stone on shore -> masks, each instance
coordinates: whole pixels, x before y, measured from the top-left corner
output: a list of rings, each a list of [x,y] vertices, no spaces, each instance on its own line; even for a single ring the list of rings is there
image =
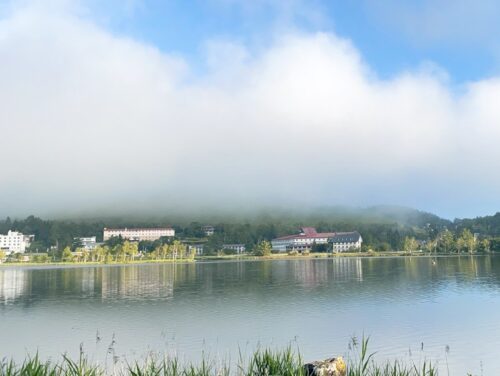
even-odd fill
[[[327,359],[323,361],[315,361],[304,365],[305,371],[306,376],[346,376],[346,364],[341,356],[337,358],[333,358]]]

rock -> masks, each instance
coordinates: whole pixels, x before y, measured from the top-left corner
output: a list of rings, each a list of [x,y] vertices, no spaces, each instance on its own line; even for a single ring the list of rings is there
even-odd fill
[[[305,364],[304,367],[306,376],[346,376],[346,364],[341,356],[337,358],[333,358],[327,359],[323,361],[317,361]]]

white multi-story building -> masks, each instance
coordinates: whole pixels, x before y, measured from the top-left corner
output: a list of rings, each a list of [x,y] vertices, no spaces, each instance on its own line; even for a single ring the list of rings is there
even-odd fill
[[[362,238],[360,234],[356,231],[352,232],[337,232],[334,237],[332,237],[329,241],[332,245],[332,252],[343,252],[360,250],[362,243]]]
[[[309,227],[304,227],[299,234],[285,236],[271,240],[273,250],[281,252],[285,252],[291,250],[295,250],[300,251],[310,249],[312,248],[314,244],[332,244],[334,252],[344,251],[361,248],[362,239],[360,234],[357,232],[338,232],[318,233],[315,228]]]
[[[202,227],[202,230],[206,236],[210,236],[214,235],[215,231],[215,230],[214,226],[208,225]]]
[[[83,237],[75,238],[74,240],[79,243],[80,243],[82,248],[88,251],[91,251],[95,249],[100,243],[97,243],[96,238],[96,236],[92,236],[94,237]]]
[[[238,254],[240,254],[245,253],[246,249],[246,248],[245,244],[223,244],[222,248],[224,249],[236,251],[235,252]]]
[[[277,251],[284,252],[294,249],[295,250],[299,250],[310,249],[313,244],[327,244],[330,238],[332,238],[336,233],[318,233],[315,228],[309,227],[304,227],[299,234],[285,236],[278,238],[272,240],[272,249]]]
[[[194,243],[192,244],[188,244],[187,246],[189,251],[190,251],[194,250],[196,255],[199,256],[203,255],[204,251],[204,243]]]
[[[34,235],[25,235],[19,232],[15,231],[8,231],[7,235],[0,234],[0,249],[5,250],[7,254],[14,253],[24,253],[34,239]]]
[[[152,241],[156,240],[162,237],[171,237],[175,236],[175,230],[172,228],[132,228],[112,229],[104,228],[103,235],[103,239],[104,241],[108,240],[113,237],[117,237],[121,236],[124,240],[125,239],[136,241],[141,241],[145,240]]]

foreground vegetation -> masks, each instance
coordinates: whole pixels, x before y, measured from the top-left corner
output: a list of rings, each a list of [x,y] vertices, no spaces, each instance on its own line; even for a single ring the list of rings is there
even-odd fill
[[[96,364],[92,364],[82,352],[76,361],[64,355],[61,362],[42,361],[38,355],[28,358],[20,364],[3,359],[0,363],[0,376],[98,376],[109,375],[152,376],[296,376],[307,376],[301,355],[289,348],[282,351],[273,351],[268,349],[256,351],[247,362],[242,360],[232,368],[229,364],[219,364],[205,360],[196,365],[192,364],[182,365],[177,358],[151,356],[141,362],[126,363],[115,362],[110,369]],[[374,359],[374,354],[368,353],[368,339],[363,339],[359,345],[353,340],[354,355],[347,362],[346,376],[433,376],[438,375],[437,369],[429,362],[424,361],[419,364],[408,364],[398,361],[377,364]]]

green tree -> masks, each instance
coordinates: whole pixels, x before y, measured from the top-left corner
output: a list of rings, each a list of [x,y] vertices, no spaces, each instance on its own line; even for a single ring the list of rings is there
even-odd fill
[[[159,260],[160,259],[161,251],[161,245],[159,245],[155,247],[155,248],[151,253],[151,258],[155,260]]]
[[[122,245],[124,242],[124,240],[120,234],[118,237],[114,236],[109,239],[104,243],[111,248],[113,248],[117,246],[118,245]]]
[[[115,260],[118,261],[124,261],[125,259],[125,254],[123,246],[123,244],[116,244],[112,249],[112,254],[115,256]]]
[[[466,246],[465,241],[462,237],[458,237],[456,241],[456,249],[457,253],[465,252],[466,250]]]
[[[222,251],[223,254],[226,255],[235,255],[237,253],[236,249],[223,248]]]
[[[43,241],[40,241],[36,240],[32,242],[29,247],[29,251],[34,252],[44,251],[48,248]]]
[[[483,240],[479,242],[478,246],[478,250],[482,252],[489,253],[491,249],[491,244],[489,239],[483,239]]]
[[[83,262],[86,263],[88,260],[90,256],[90,254],[88,250],[83,248],[81,248],[82,255],[81,257]]]
[[[74,250],[75,253],[73,257],[73,261],[79,262],[84,261],[82,262],[86,262],[88,256],[88,252],[83,248],[79,247]]]
[[[132,261],[133,261],[138,252],[138,244],[139,243],[126,241],[123,243],[122,250],[124,258],[128,258]]]
[[[436,251],[437,243],[437,242],[438,241],[429,239],[425,244],[425,250],[430,253],[432,253]]]
[[[67,262],[71,262],[73,259],[73,255],[69,246],[66,246],[63,251],[62,254],[62,261]]]
[[[162,243],[158,240],[159,241],[151,241],[143,240],[138,243],[138,250],[146,252],[151,252],[155,249],[157,245],[159,245]]]
[[[104,263],[108,264],[112,262],[113,262],[113,254],[112,256],[111,252],[108,252],[104,257]]]
[[[105,246],[99,246],[101,245],[94,247],[94,249],[90,251],[90,257],[91,261],[96,262],[104,262],[106,254],[109,252],[109,247]]]
[[[419,245],[417,241],[414,237],[405,237],[403,245],[403,251],[410,254],[418,250]]]
[[[440,234],[438,242],[438,245],[441,250],[446,253],[456,250],[456,243],[453,234],[448,230],[446,230]]]
[[[187,247],[184,243],[183,245],[179,240],[175,240],[171,246],[168,248],[170,248],[174,258],[183,259],[186,257],[187,251]]]
[[[254,248],[254,252],[253,250],[254,255],[259,256],[267,256],[271,255],[272,251],[272,246],[270,242],[268,241],[261,241],[261,242],[257,244]]]
[[[461,234],[457,241],[457,248],[461,251],[465,251],[471,253],[475,253],[476,249],[476,241],[471,231],[467,229],[464,229]]]
[[[0,263],[2,263],[6,256],[6,252],[0,249]]]
[[[391,251],[391,247],[389,243],[385,242],[383,242],[377,247],[377,251],[380,252],[389,252]]]
[[[172,251],[170,245],[166,244],[163,244],[158,247],[158,255],[160,259],[164,260],[171,256],[173,252]]]

